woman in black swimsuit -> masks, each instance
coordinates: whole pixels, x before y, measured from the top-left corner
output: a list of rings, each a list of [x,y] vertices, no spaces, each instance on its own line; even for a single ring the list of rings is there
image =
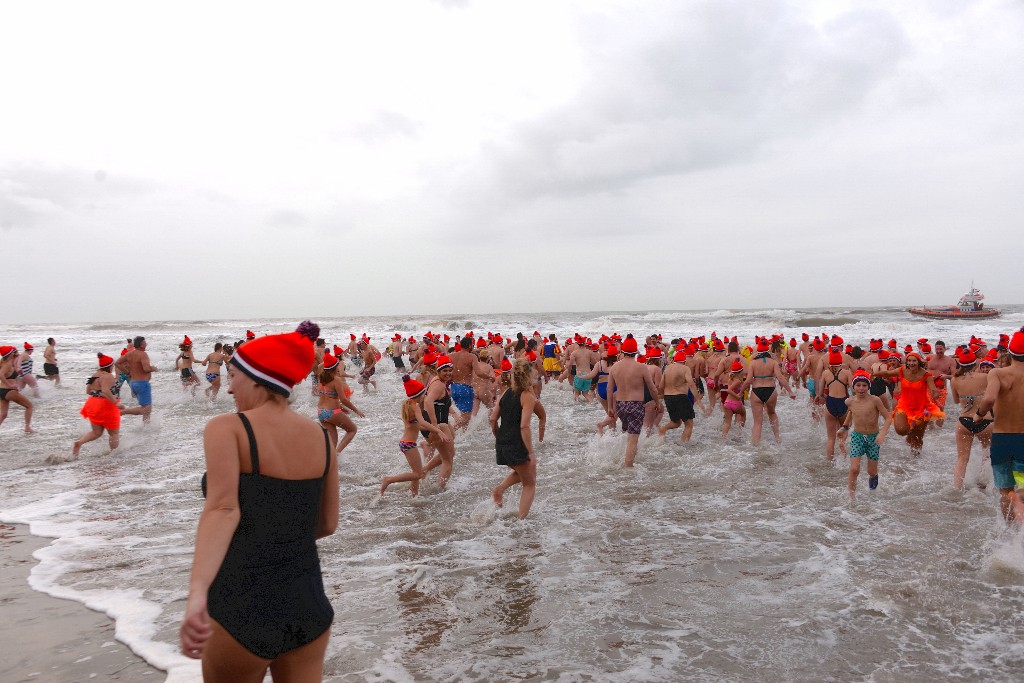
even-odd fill
[[[538,439],[542,442],[545,434],[546,416],[543,406],[533,393],[535,385],[534,378],[536,370],[532,362],[523,359],[516,361],[512,374],[512,387],[504,391],[490,415],[491,429],[496,438],[496,461],[498,465],[506,466],[513,471],[492,491],[492,498],[499,509],[503,504],[503,494],[509,488],[517,484],[523,484],[519,505],[519,519],[524,519],[528,514],[535,496],[536,488],[536,457],[532,443],[530,424],[531,415],[537,414],[539,421]]]
[[[22,394],[17,387],[18,370],[15,366],[18,355],[16,347],[12,346],[0,346],[0,425],[4,422],[8,414],[10,402],[13,402],[25,408],[25,432],[30,433],[34,431],[31,427],[31,419],[33,412],[33,405],[30,399]]]
[[[260,337],[237,349],[229,367],[229,389],[240,412],[220,415],[208,421],[204,435],[207,473],[204,477],[206,502],[199,520],[188,600],[181,629],[181,648],[188,657],[201,658],[204,681],[262,681],[268,666],[275,680],[320,680],[334,612],[325,594],[315,540],[334,533],[339,518],[338,462],[325,431],[312,421],[293,411],[287,401],[293,387],[308,375],[313,365],[313,343],[320,330],[314,323],[305,322],[293,333]]]
[[[747,368],[747,377],[745,385],[751,387],[750,405],[753,418],[752,443],[756,446],[760,443],[764,412],[766,411],[776,442],[781,443],[779,421],[775,410],[777,402],[776,379],[779,386],[785,388],[791,399],[795,399],[795,394],[790,387],[788,379],[783,372],[781,366],[771,352],[768,341],[762,338],[757,345],[757,352]]]
[[[437,375],[432,377],[430,372],[424,374],[427,388],[424,403],[426,407],[424,416],[430,423],[439,428],[439,432],[429,432],[428,442],[437,452],[425,466],[424,471],[429,472],[440,465],[438,486],[444,488],[452,473],[455,454],[455,435],[449,423],[449,412],[453,401],[448,386],[452,382],[453,366],[449,357],[442,355],[437,358],[436,363]],[[448,439],[441,439],[441,433],[448,435]]]
[[[960,405],[959,423],[956,428],[957,458],[953,476],[953,488],[962,488],[964,478],[975,438],[980,442],[983,448],[989,448],[991,441],[993,419],[978,419],[975,401],[983,396],[988,384],[987,372],[975,372],[978,362],[975,354],[963,349],[956,354],[957,369],[951,382],[953,400]]]

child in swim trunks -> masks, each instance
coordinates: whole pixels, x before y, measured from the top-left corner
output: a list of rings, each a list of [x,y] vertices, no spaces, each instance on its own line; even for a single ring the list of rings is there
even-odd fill
[[[892,415],[879,397],[869,393],[871,377],[865,370],[858,370],[854,375],[852,383],[853,396],[845,400],[848,410],[840,430],[848,433],[852,422],[853,428],[850,445],[850,466],[848,478],[848,487],[851,497],[855,495],[862,456],[867,456],[868,460],[869,489],[874,490],[878,484],[878,463],[880,448],[893,421]],[[878,417],[884,418],[884,424],[880,432],[878,428]]]

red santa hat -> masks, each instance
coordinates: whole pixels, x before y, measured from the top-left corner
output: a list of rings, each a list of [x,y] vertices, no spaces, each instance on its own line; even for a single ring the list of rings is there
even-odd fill
[[[1011,355],[1016,357],[1020,356],[1024,356],[1024,327],[1013,334],[1008,345],[1008,349]]]
[[[339,362],[340,362],[338,358],[326,352],[323,357],[323,368],[325,371],[330,370],[338,366]]]
[[[314,343],[319,335],[320,329],[318,325],[310,321],[304,321],[291,333],[269,335],[256,339],[238,347],[230,362],[238,369],[258,383],[281,395],[289,396],[293,387],[309,374],[314,362]]]
[[[246,330],[246,339],[248,340],[252,340],[256,338],[256,336],[254,332],[250,330]]]
[[[7,345],[3,345],[5,346],[0,346],[0,358],[6,358],[16,352],[16,347]]]
[[[636,339],[632,337],[628,337],[623,340],[621,345],[621,349],[623,353],[629,355],[633,355],[638,353],[638,345]]]
[[[98,361],[98,368],[103,369],[108,368],[114,364],[114,360],[113,358],[101,353],[97,353]]]
[[[403,375],[402,380],[407,398],[411,399],[416,398],[425,392],[425,387],[422,382],[412,378],[408,375]]]
[[[440,371],[441,369],[453,367],[453,363],[449,357],[445,355],[439,355],[436,362],[437,363],[436,368]]]
[[[35,348],[30,343],[26,342],[24,342],[23,346],[25,350],[32,350]]]
[[[743,371],[745,367],[738,357],[733,362],[731,368],[731,373],[737,373]]]
[[[831,351],[828,358],[828,362],[830,366],[839,366],[843,364],[843,357],[841,353],[837,351]]]
[[[506,357],[504,357],[501,362],[501,373],[508,373],[513,370],[513,366],[510,360]]]
[[[182,343],[183,346],[190,346],[192,345],[192,341],[186,334]]]

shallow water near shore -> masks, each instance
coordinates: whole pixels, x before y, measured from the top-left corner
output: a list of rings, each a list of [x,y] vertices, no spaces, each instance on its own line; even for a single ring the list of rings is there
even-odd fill
[[[548,384],[541,397],[549,413],[547,436],[538,453],[538,496],[527,521],[516,520],[517,490],[511,490],[500,512],[490,503],[490,490],[506,473],[494,464],[493,439],[482,414],[458,440],[454,478],[443,492],[430,477],[415,500],[403,483],[378,496],[380,478],[406,468],[397,446],[402,383],[386,361],[376,375],[378,391],[352,397],[367,415],[341,461],[341,522],[337,533],[319,544],[325,584],[336,613],[326,664],[328,681],[450,681],[905,680],[929,677],[1014,681],[1024,660],[1024,552],[1020,535],[1000,521],[987,462],[976,446],[964,492],[950,487],[955,451],[953,420],[926,435],[924,454],[915,459],[895,433],[882,448],[879,490],[869,492],[863,471],[856,501],[846,494],[847,463],[824,459],[824,428],[809,420],[805,391],[778,401],[784,443],[777,446],[767,427],[760,447],[750,445],[750,424],[722,441],[719,416],[697,418],[692,443],[642,438],[636,468],[623,470],[624,436],[596,436],[599,406],[574,403],[570,391]],[[251,328],[262,334],[294,329],[295,320],[19,326],[2,332],[10,343],[56,336],[65,388],[43,385],[31,436],[22,435],[20,407],[0,426],[0,521],[29,523],[34,534],[53,537],[31,579],[33,587],[104,609],[117,618],[118,637],[175,681],[199,680],[198,665],[177,653],[177,630],[186,594],[196,520],[201,509],[202,427],[211,416],[234,409],[226,392],[214,404],[182,392],[172,365],[178,339],[188,333],[200,357]],[[972,324],[916,320],[898,309],[568,313],[432,317],[406,316],[319,321],[329,345],[366,331],[382,350],[393,333],[486,331],[598,335],[613,332],[687,337],[715,331],[748,340],[760,333],[836,332],[853,344],[895,335],[902,345],[922,336],[955,344],[975,334],[989,341],[1024,324],[1024,307],[1009,306],[1004,318]],[[120,449],[108,455],[105,439],[88,444],[77,461],[47,466],[46,457],[66,453],[85,426],[78,413],[97,350],[116,355],[125,336],[146,335],[159,372],[154,378],[154,420],[149,426],[126,416]],[[295,390],[295,410],[312,416],[315,405],[307,382]]]

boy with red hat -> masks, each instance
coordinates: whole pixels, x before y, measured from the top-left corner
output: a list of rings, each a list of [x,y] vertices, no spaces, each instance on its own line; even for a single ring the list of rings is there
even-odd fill
[[[1008,350],[1011,361],[1009,366],[991,369],[988,374],[988,383],[984,396],[976,403],[978,420],[991,412],[994,421],[990,455],[996,485],[999,489],[1002,513],[1006,519],[1015,519],[1018,524],[1024,524],[1024,443],[1024,328],[1013,334],[1008,345]],[[1018,490],[1014,495],[1014,485]]]
[[[878,463],[880,448],[892,423],[892,415],[880,398],[869,393],[871,377],[867,371],[860,369],[854,374],[852,382],[853,396],[844,401],[849,410],[840,429],[850,433],[850,468],[848,478],[848,488],[851,498],[855,495],[860,468],[860,458],[865,455],[868,459],[867,468],[869,478],[869,489],[874,490],[878,485]],[[880,432],[878,428],[879,417],[885,420]],[[853,431],[849,432],[852,424]]]

